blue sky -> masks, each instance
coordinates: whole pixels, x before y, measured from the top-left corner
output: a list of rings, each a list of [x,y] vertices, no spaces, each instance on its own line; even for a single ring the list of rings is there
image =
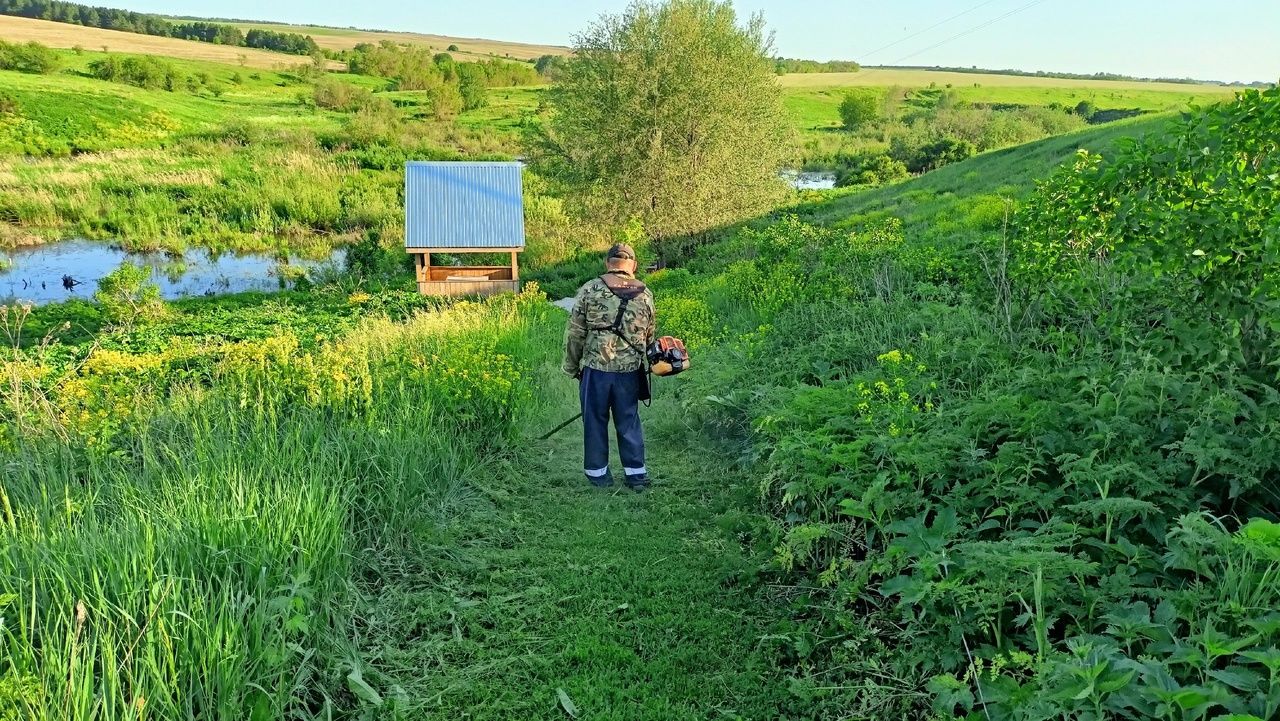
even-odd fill
[[[1280,0],[879,0],[739,0],[734,4],[742,15],[763,11],[780,53],[791,57],[852,59],[867,64],[951,65],[1084,72],[1105,71],[1147,76],[1183,76],[1227,80],[1280,80]],[[142,11],[314,23],[568,45],[573,35],[601,12],[618,12],[628,0],[427,0],[409,4],[401,0],[324,1],[293,0],[106,0],[105,4]],[[952,38],[1010,13],[1014,13],[960,38]]]

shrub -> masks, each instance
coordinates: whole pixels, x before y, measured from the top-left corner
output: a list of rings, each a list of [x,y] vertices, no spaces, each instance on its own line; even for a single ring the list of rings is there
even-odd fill
[[[839,106],[839,114],[845,128],[851,131],[859,129],[878,119],[883,108],[884,102],[879,92],[867,89],[857,89],[846,93]]]
[[[55,51],[34,41],[23,44],[8,43],[0,40],[0,69],[35,74],[50,74],[57,71],[61,66],[61,59]]]
[[[377,97],[369,90],[338,80],[325,78],[316,82],[313,88],[312,99],[317,107],[344,112],[375,111],[384,111],[391,110],[392,106],[386,99]]]
[[[427,90],[427,101],[434,116],[440,120],[449,120],[456,116],[464,107],[464,99],[457,85],[450,83],[442,83]]]
[[[948,164],[969,158],[976,154],[977,148],[973,143],[967,140],[946,137],[917,144],[920,139],[898,136],[892,141],[889,153],[891,157],[903,163],[910,172],[919,173],[931,171]]]
[[[161,298],[158,286],[150,282],[151,272],[145,267],[129,263],[125,263],[99,280],[95,299],[103,308],[105,315],[115,324],[127,327],[160,319],[166,315],[167,309]]]
[[[1023,269],[1028,283],[1039,285],[1050,279],[1067,284],[1086,297],[1083,284],[1114,270],[1127,285],[1158,285],[1163,300],[1175,304],[1196,327],[1227,329],[1221,345],[1196,348],[1171,337],[1180,350],[1167,349],[1170,361],[1195,364],[1234,362],[1251,371],[1258,380],[1274,381],[1280,352],[1280,315],[1273,300],[1280,292],[1280,265],[1274,248],[1280,229],[1280,187],[1273,180],[1280,175],[1280,89],[1244,91],[1236,102],[1218,106],[1180,121],[1165,134],[1152,134],[1124,145],[1112,160],[1085,152],[1042,185],[1020,216]],[[1133,316],[1129,321],[1145,325],[1146,321]]]
[[[90,62],[90,72],[98,79],[132,85],[147,89],[162,89],[170,91],[176,90],[181,82],[181,75],[173,64],[152,56],[134,57],[124,57],[111,56]],[[208,83],[208,74],[203,74],[202,82]]]
[[[884,153],[865,152],[843,158],[836,172],[836,187],[846,187],[864,185],[878,185],[907,177],[909,173],[906,165]]]
[[[17,115],[20,111],[20,105],[15,97],[8,93],[0,91],[0,115]]]

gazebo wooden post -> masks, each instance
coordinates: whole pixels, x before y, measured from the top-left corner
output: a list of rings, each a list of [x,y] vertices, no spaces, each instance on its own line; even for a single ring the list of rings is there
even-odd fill
[[[414,256],[414,268],[418,291],[425,295],[448,296],[485,295],[506,292],[520,292],[518,254],[525,247],[521,164],[506,162],[477,162],[411,161],[405,164],[405,251]],[[449,265],[433,267],[431,252],[454,257]],[[477,254],[493,258],[486,266],[467,258]],[[510,264],[503,265],[502,257],[508,255]]]

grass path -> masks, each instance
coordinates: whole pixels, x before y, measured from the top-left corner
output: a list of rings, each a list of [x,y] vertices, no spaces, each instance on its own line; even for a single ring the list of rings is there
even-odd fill
[[[549,441],[529,441],[499,473],[476,484],[487,492],[455,530],[462,548],[443,560],[449,570],[415,588],[400,587],[382,594],[373,604],[385,617],[418,620],[394,629],[383,628],[388,647],[374,662],[423,670],[410,696],[429,703],[412,717],[463,719],[565,719],[557,689],[565,691],[582,720],[784,719],[785,688],[763,642],[774,622],[754,591],[737,583],[756,564],[744,557],[734,531],[745,522],[743,488],[719,457],[684,447],[676,422],[662,421],[675,404],[660,399],[644,413],[655,484],[640,496],[618,484],[611,490],[592,489],[581,476],[581,425],[576,423]],[[564,385],[552,393],[561,397],[528,432],[533,436],[574,413],[574,387],[548,370],[545,382]]]

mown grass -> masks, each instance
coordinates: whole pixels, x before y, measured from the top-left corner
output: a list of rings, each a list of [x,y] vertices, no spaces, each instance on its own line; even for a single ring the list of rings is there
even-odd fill
[[[814,193],[790,212],[735,228],[653,277],[662,331],[686,337],[700,359],[691,374],[661,382],[650,422],[654,494],[598,493],[582,482],[575,426],[547,442],[531,440],[573,412],[572,385],[554,369],[564,317],[533,295],[443,308],[407,292],[357,290],[183,301],[153,323],[112,331],[100,308],[76,303],[36,310],[23,334],[63,340],[3,351],[0,451],[7,475],[0,500],[0,710],[24,718],[564,718],[566,698],[584,719],[955,718],[974,710],[975,687],[1000,708],[1114,719],[1121,702],[1072,675],[1097,673],[1155,717],[1157,691],[1194,693],[1193,676],[1222,699],[1221,685],[1276,686],[1260,660],[1275,639],[1273,539],[1222,532],[1196,514],[1201,492],[1226,495],[1228,473],[1265,509],[1275,399],[1221,365],[1181,369],[1151,337],[1035,314],[1010,324],[996,262],[1008,215],[1049,167],[1076,152],[1156,129],[1163,119],[1141,119],[978,157],[901,184],[863,192]],[[1189,457],[1170,453],[1171,443],[1203,455],[1194,483],[1165,482]],[[599,259],[581,259],[550,274],[563,286]],[[1197,645],[1235,649],[1195,662]],[[1160,303],[1138,308],[1145,334]]]

